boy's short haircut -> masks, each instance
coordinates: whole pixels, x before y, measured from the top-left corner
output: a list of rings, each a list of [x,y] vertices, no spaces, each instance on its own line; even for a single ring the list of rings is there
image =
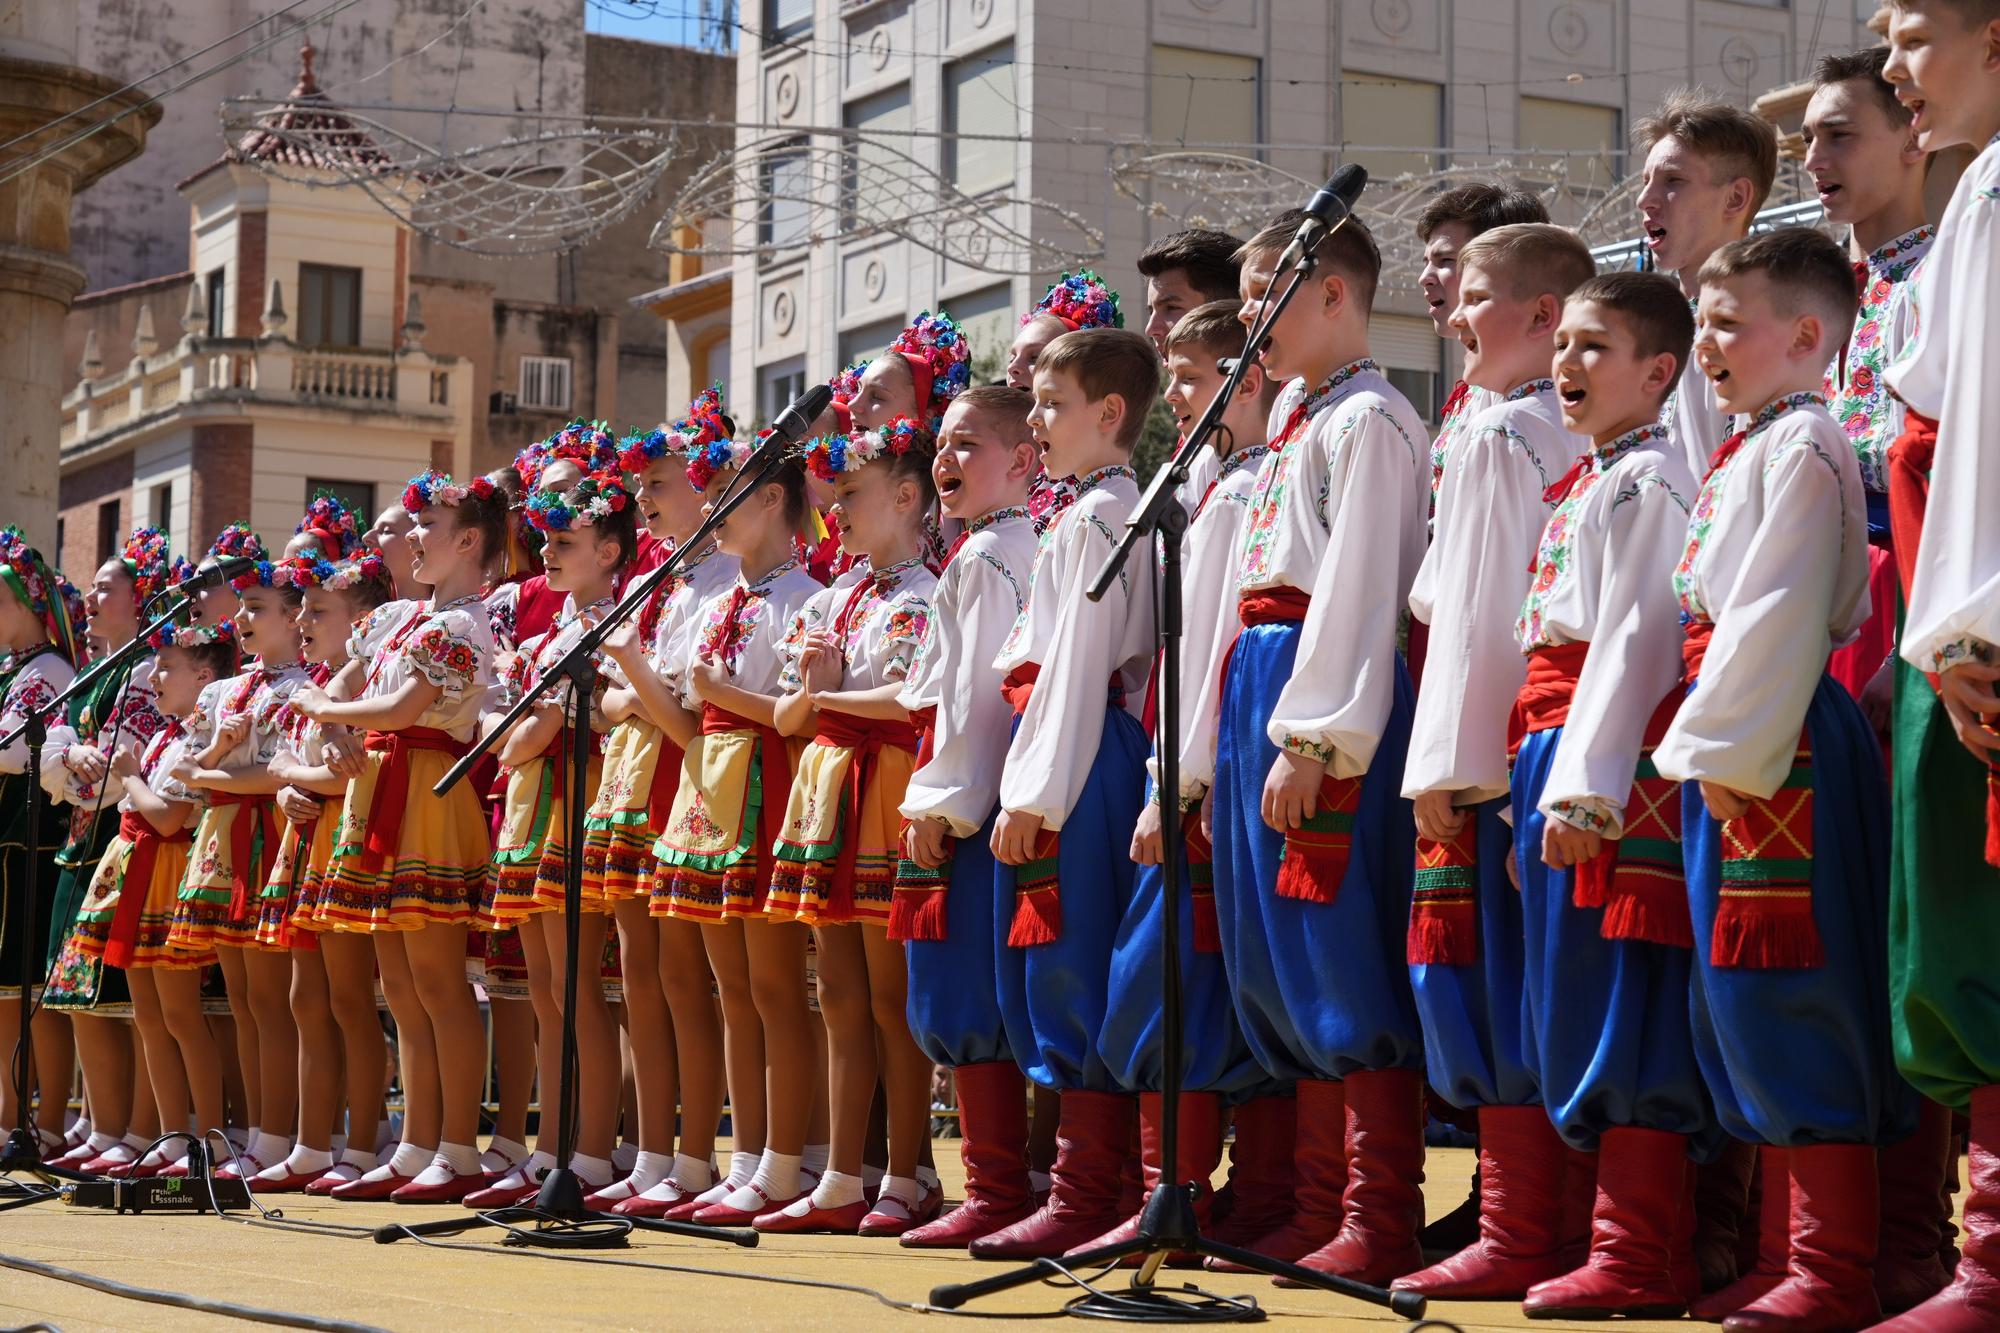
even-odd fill
[[[1527,223],[1500,227],[1476,236],[1461,248],[1457,257],[1460,271],[1476,265],[1498,280],[1513,299],[1522,300],[1549,294],[1564,298],[1579,285],[1596,274],[1595,262],[1586,244],[1570,229],[1546,223]]]
[[[1432,197],[1419,214],[1416,229],[1419,240],[1427,242],[1439,228],[1456,223],[1464,225],[1472,237],[1499,227],[1527,223],[1546,223],[1550,219],[1543,203],[1536,195],[1520,189],[1492,182],[1474,181],[1445,190]]]
[[[1753,214],[1762,208],[1772,187],[1777,171],[1777,145],[1775,127],[1752,112],[1731,105],[1699,88],[1685,87],[1669,92],[1655,112],[1635,123],[1634,140],[1647,152],[1663,139],[1673,138],[1704,159],[1727,180],[1749,178],[1753,189],[1749,212]]]
[[[1149,279],[1178,270],[1185,274],[1188,283],[1205,301],[1237,296],[1240,240],[1226,232],[1207,228],[1191,228],[1168,234],[1152,242],[1140,255],[1137,264],[1139,275]]]
[[[1822,315],[1827,327],[1827,346],[1834,349],[1849,336],[1858,306],[1852,265],[1845,250],[1819,229],[1795,225],[1737,239],[1717,250],[1703,265],[1698,278],[1704,283],[1756,273],[1764,274],[1771,287],[1774,304],[1786,316],[1809,312]]]
[[[1969,29],[2000,20],[2000,0],[1929,0],[1929,2],[1952,11]],[[1884,0],[1889,11],[1906,11],[1914,7],[1909,0]]]
[[[1126,405],[1117,443],[1129,450],[1137,444],[1154,401],[1159,396],[1162,367],[1157,350],[1149,338],[1135,330],[1100,328],[1066,332],[1050,342],[1037,357],[1035,373],[1063,374],[1076,382],[1091,402],[1098,402],[1116,393]]]
[[[1239,300],[1233,298],[1209,302],[1186,312],[1167,334],[1165,348],[1168,356],[1183,348],[1197,348],[1219,358],[1241,356],[1245,343],[1245,331],[1238,317],[1243,305]]]
[[[1664,352],[1675,357],[1675,377],[1669,381],[1669,392],[1690,359],[1696,324],[1679,283],[1659,273],[1617,272],[1590,277],[1569,294],[1568,304],[1595,303],[1618,315],[1633,335],[1639,356],[1649,358]]]
[[[1372,233],[1358,216],[1350,216],[1347,222],[1327,233],[1314,252],[1322,264],[1356,287],[1363,312],[1371,312],[1381,270],[1381,254]],[[1280,212],[1238,250],[1238,262],[1247,262],[1252,255],[1281,252],[1290,245],[1307,216],[1303,209],[1291,208]]]
[[[1001,383],[972,386],[964,391],[953,401],[953,407],[963,407],[968,414],[976,413],[983,419],[995,425],[1010,443],[1029,441],[1032,437],[1026,418],[1033,407],[1033,396],[1030,390]]]
[[[1913,121],[1912,112],[1897,99],[1894,87],[1883,77],[1889,54],[1887,46],[1878,46],[1848,53],[1833,53],[1822,56],[1815,67],[1812,78],[1817,89],[1844,82],[1860,82],[1865,86],[1894,125],[1907,126]]]

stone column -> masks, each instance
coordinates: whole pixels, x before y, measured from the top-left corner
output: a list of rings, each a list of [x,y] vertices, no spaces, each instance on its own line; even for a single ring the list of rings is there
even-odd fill
[[[118,81],[75,67],[75,19],[66,4],[30,4],[0,11],[0,141],[32,136],[6,152],[0,179],[0,521],[19,524],[36,547],[54,553],[59,496],[60,401],[66,369],[61,362],[62,324],[86,274],[69,260],[71,202],[76,193],[142,152],[147,132],[161,117],[157,107],[133,111],[142,97],[129,93],[57,126],[51,122],[119,89]],[[113,115],[115,121],[17,175],[21,162]]]

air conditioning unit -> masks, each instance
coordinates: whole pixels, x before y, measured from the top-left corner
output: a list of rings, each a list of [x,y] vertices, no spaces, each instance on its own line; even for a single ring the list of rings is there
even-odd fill
[[[489,414],[498,415],[513,415],[518,413],[518,397],[515,393],[503,391],[494,391],[489,397]]]

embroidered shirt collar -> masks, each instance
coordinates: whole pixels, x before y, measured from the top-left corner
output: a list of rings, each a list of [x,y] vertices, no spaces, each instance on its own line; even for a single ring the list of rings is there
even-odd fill
[[[1307,416],[1312,416],[1333,402],[1342,389],[1358,376],[1365,372],[1381,370],[1379,364],[1371,357],[1364,357],[1342,366],[1325,379],[1319,386],[1308,393],[1302,405]]]
[[[1866,258],[1866,264],[1871,271],[1887,268],[1913,251],[1929,245],[1937,235],[1937,226],[1927,223],[1902,234],[1870,252]]]
[[[801,563],[797,555],[793,555],[754,580],[743,579],[739,573],[739,579],[752,595],[764,595],[778,579],[800,567]]]
[[[1006,519],[1032,519],[1031,511],[1025,506],[1004,506],[972,519],[965,527],[968,535],[980,532]]]
[[[1554,392],[1555,384],[1553,378],[1543,377],[1527,381],[1508,391],[1504,396],[1504,401],[1509,402],[1519,401],[1537,394]]]
[[[1111,465],[1076,476],[1073,483],[1076,500],[1078,500],[1114,477],[1136,478],[1136,474],[1131,467],[1124,465]]]
[[[1269,445],[1255,445],[1239,448],[1222,460],[1217,480],[1226,479],[1238,471],[1264,459],[1271,451]]]
[[[1815,391],[1799,391],[1784,396],[1764,406],[1752,418],[1745,429],[1747,433],[1755,433],[1768,426],[1790,411],[1814,404],[1824,409],[1827,401],[1822,393]]]
[[[872,568],[869,576],[871,581],[879,590],[888,591],[900,585],[911,571],[925,564],[924,555],[920,553],[905,560],[881,568]]]
[[[1601,461],[1608,463],[1630,451],[1652,441],[1665,439],[1668,433],[1664,425],[1654,422],[1622,434],[1605,444],[1593,445],[1592,451]]]

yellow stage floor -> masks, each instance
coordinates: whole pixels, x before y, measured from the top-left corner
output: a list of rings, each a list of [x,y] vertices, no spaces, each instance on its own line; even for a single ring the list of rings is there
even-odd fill
[[[538,1257],[468,1233],[453,1251],[404,1240],[388,1247],[351,1234],[247,1225],[211,1216],[117,1216],[49,1203],[0,1214],[0,1252],[149,1288],[420,1333],[456,1330],[635,1329],[751,1330],[911,1328],[924,1318],[935,1328],[953,1318],[892,1308],[863,1293],[748,1279],[786,1279],[873,1288],[893,1302],[923,1302],[932,1286],[1000,1270],[958,1255],[903,1250],[892,1241],[839,1237],[766,1238],[756,1250],[649,1233],[636,1235],[630,1248],[592,1256],[645,1267],[617,1267]],[[243,1328],[243,1322],[114,1297],[41,1276],[0,1267],[0,1328],[45,1323],[66,1331]],[[1407,1326],[1387,1311],[1322,1293],[1280,1290],[1262,1279],[1228,1274],[1179,1274],[1168,1270],[1162,1283],[1196,1279],[1211,1293],[1253,1295],[1276,1321],[1342,1330],[1389,1330]],[[452,1215],[444,1209],[335,1203],[294,1196],[265,1196],[295,1221],[366,1227]],[[1606,1327],[1525,1320],[1514,1304],[1435,1305],[1432,1312],[1465,1330]],[[1473,1156],[1469,1150],[1432,1150],[1426,1192],[1435,1216],[1464,1199]],[[1055,1310],[1073,1292],[1032,1286],[979,1303],[981,1312]],[[956,1141],[940,1141],[937,1154],[951,1198],[962,1182]],[[1671,1328],[1676,1325],[1620,1322],[1621,1333]]]

